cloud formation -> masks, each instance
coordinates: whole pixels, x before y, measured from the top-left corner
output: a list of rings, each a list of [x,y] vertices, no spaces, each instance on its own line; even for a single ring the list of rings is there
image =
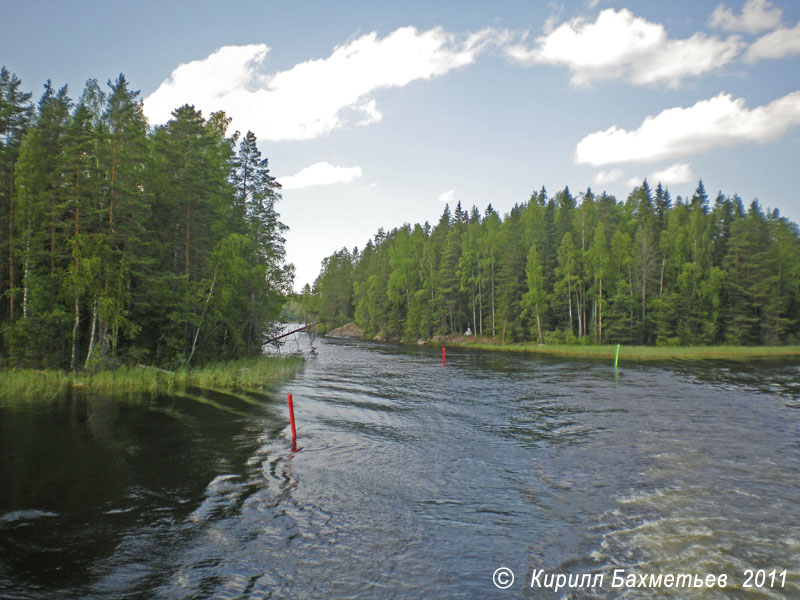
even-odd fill
[[[666,84],[671,87],[678,87],[684,78],[703,75],[728,63],[739,53],[741,43],[735,35],[724,40],[697,32],[687,39],[669,39],[664,26],[636,16],[629,10],[602,10],[594,23],[578,17],[556,27],[546,35],[537,38],[533,47],[529,48],[522,44],[507,45],[505,52],[511,59],[525,65],[546,64],[566,66],[572,73],[571,84],[584,87],[596,81],[625,78],[634,84]]]
[[[598,185],[607,185],[619,181],[623,176],[623,171],[617,167],[608,171],[598,171],[593,178],[593,182]]]
[[[686,162],[679,162],[660,169],[656,170],[647,175],[646,179],[654,184],[659,182],[666,186],[687,183],[694,178],[690,165]],[[623,170],[619,168],[614,168],[607,171],[598,171],[593,178],[593,183],[597,185],[609,185],[621,181],[624,176]],[[640,175],[636,175],[625,180],[625,184],[630,187],[636,187],[640,186],[644,178]]]
[[[631,188],[636,188],[642,185],[643,181],[643,178],[637,176],[633,176],[626,180],[626,185]]]
[[[693,180],[694,176],[691,170],[689,163],[685,162],[680,162],[671,165],[663,169],[657,170],[653,172],[648,176],[648,180],[654,183],[661,183],[666,186],[671,185],[684,184]]]
[[[743,99],[723,93],[685,108],[678,107],[665,110],[654,117],[648,116],[637,129],[630,131],[613,126],[608,129],[587,135],[576,145],[575,163],[599,166],[624,163],[642,163],[681,158],[706,152],[715,148],[733,146],[749,142],[766,143],[781,138],[790,126],[800,124],[800,91],[795,91],[766,105],[748,109]]]
[[[371,93],[379,89],[402,87],[416,80],[434,78],[470,64],[491,45],[505,43],[509,34],[489,28],[459,36],[438,27],[424,31],[404,26],[381,38],[374,32],[356,38],[335,48],[329,57],[300,63],[290,69],[272,74],[265,73],[269,48],[263,44],[222,47],[206,58],[179,65],[157,90],[144,100],[144,110],[151,123],[165,123],[174,108],[186,102],[192,103],[206,114],[223,109],[233,120],[233,127],[242,130],[251,129],[263,140],[300,140],[317,138],[350,124],[365,125],[379,121],[382,115]]]
[[[744,32],[754,34],[779,27],[781,22],[782,10],[778,8],[774,8],[769,0],[747,0],[740,15],[736,15],[722,3],[717,5],[709,20],[709,26],[728,31]]]
[[[753,44],[749,46],[745,54],[745,61],[751,63],[755,62],[762,59],[777,59],[800,54],[800,20],[793,28],[781,28],[760,37]]]
[[[455,203],[457,200],[455,194],[455,190],[451,189],[440,194],[437,201],[444,202],[450,204]]]
[[[325,162],[318,162],[303,169],[294,175],[278,178],[283,190],[296,189],[320,185],[325,185],[337,183],[347,183],[362,176],[362,170],[359,166],[353,167],[347,167],[335,166]]]

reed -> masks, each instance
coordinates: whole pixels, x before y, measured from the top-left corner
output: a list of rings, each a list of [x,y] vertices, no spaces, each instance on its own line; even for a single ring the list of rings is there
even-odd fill
[[[299,356],[262,356],[210,364],[198,368],[170,371],[148,366],[127,366],[90,373],[75,373],[51,370],[18,369],[0,370],[0,401],[9,398],[48,399],[70,389],[119,393],[126,392],[169,392],[189,386],[223,390],[251,390],[275,383],[292,376],[302,369],[305,360]]]
[[[772,347],[758,346],[624,346],[620,348],[619,360],[622,365],[626,360],[641,361],[679,360],[730,359],[781,358],[800,357],[800,346],[776,346]],[[537,345],[533,344],[521,345],[498,345],[487,343],[465,341],[447,344],[451,346],[506,352],[519,352],[533,354],[566,357],[607,359],[613,362],[616,352],[616,345]]]

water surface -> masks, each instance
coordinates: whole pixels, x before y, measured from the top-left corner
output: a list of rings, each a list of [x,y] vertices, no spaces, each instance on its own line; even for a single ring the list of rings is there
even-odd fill
[[[138,397],[69,396],[50,402],[0,401],[0,595],[4,598],[471,598],[549,597],[529,585],[534,569],[554,573],[606,573],[603,590],[563,590],[551,597],[666,597],[668,590],[611,590],[612,569],[641,573],[728,573],[728,590],[680,590],[673,597],[797,598],[800,593],[800,366],[785,362],[682,362],[623,365],[617,373],[604,361],[576,361],[451,349],[443,368],[439,349],[317,340],[318,354],[297,378],[261,394],[218,394],[194,390],[180,396]],[[745,591],[740,588],[745,569],[787,570],[786,588]],[[299,433],[298,452],[291,452],[285,393],[293,393]],[[509,590],[495,589],[491,574],[501,565],[512,569],[517,579]]]

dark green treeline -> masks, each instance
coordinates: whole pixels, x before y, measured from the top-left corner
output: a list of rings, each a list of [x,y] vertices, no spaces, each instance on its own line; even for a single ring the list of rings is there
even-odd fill
[[[275,210],[279,185],[270,175],[252,134],[226,133],[230,120],[220,111],[205,118],[189,104],[176,109],[165,126],[149,129],[139,98],[122,75],[105,90],[91,79],[76,102],[69,97],[67,88],[54,89],[48,80],[35,107],[17,77],[4,68],[0,72],[0,326],[4,364],[78,369],[116,362],[145,362],[169,367],[258,353],[279,312],[293,276],[293,266],[284,264],[284,227]]]
[[[567,187],[549,199],[544,188],[502,218],[489,206],[484,213],[446,208],[437,225],[407,225],[386,233],[381,229],[362,251],[344,249],[325,259],[313,290],[305,289],[306,301],[321,318],[339,323],[351,318],[370,334],[405,340],[429,339],[436,334],[464,333],[467,328],[503,343],[513,342],[672,345],[705,345],[709,344],[764,345],[798,343],[800,311],[800,240],[797,226],[774,211],[764,213],[756,200],[746,209],[739,198],[721,195],[711,203],[701,181],[692,198],[671,200],[669,192],[659,184],[653,191],[645,180],[623,203],[606,194],[596,195],[589,190],[575,198]]]

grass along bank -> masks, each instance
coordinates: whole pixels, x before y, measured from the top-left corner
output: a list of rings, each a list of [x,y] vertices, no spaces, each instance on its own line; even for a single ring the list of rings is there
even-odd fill
[[[0,401],[10,397],[51,397],[59,393],[73,388],[93,391],[120,392],[168,392],[189,387],[225,390],[252,390],[293,376],[304,366],[304,359],[299,356],[262,356],[210,364],[202,367],[172,371],[146,366],[127,366],[90,373],[27,369],[0,370]]]
[[[634,346],[621,345],[619,356],[620,361],[626,360],[645,361],[671,360],[736,359],[800,357],[800,346]],[[614,360],[617,345],[563,345],[513,344],[500,345],[479,341],[471,341],[465,338],[454,340],[441,340],[442,345],[449,346],[508,352],[518,352],[543,355],[582,358],[593,358]]]

